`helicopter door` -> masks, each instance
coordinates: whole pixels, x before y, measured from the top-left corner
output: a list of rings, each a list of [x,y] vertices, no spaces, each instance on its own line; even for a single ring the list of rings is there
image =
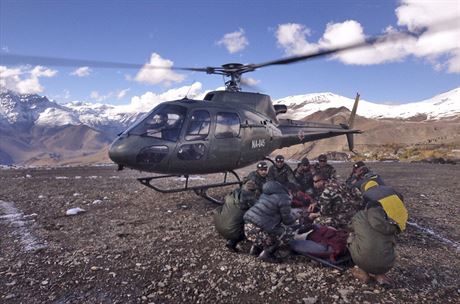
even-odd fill
[[[216,122],[214,136],[212,144],[211,144],[208,158],[211,163],[216,160],[219,164],[219,167],[227,167],[232,169],[237,166],[240,158],[241,139],[240,134],[240,119],[237,113],[229,112],[217,112],[216,117]]]
[[[180,142],[173,157],[172,161],[183,167],[180,169],[186,169],[195,166],[194,162],[201,160],[205,160],[208,150],[209,133],[211,124],[211,120],[210,113],[206,110],[195,110],[190,117],[184,137],[184,141]]]

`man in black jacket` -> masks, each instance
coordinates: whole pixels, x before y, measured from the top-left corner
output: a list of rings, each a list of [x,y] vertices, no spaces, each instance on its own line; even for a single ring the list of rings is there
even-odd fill
[[[245,232],[247,239],[253,242],[253,246],[250,253],[255,256],[262,250],[259,256],[260,259],[267,262],[276,263],[282,262],[274,254],[278,246],[286,244],[292,239],[294,234],[291,225],[293,225],[296,219],[291,215],[291,198],[290,191],[285,187],[279,183],[274,181],[269,181],[263,185],[263,192],[254,206],[247,211],[244,216],[245,228]],[[291,188],[291,184],[286,185]]]

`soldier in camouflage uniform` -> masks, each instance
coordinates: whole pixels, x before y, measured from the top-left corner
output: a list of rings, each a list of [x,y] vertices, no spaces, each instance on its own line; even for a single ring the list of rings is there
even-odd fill
[[[325,225],[331,226],[335,228],[342,229],[346,228],[351,219],[358,209],[354,201],[348,194],[344,185],[339,183],[335,180],[328,180],[326,175],[315,174],[313,179],[315,188],[320,194],[318,200],[320,210],[319,215],[315,220],[315,223]]]
[[[314,193],[313,182],[313,174],[308,158],[303,158],[298,166],[294,171],[294,175],[300,187],[301,191],[309,194],[313,194]]]
[[[250,172],[248,176],[244,178],[243,183],[244,184],[245,184],[249,181],[253,181],[256,185],[257,186],[256,193],[256,197],[259,197],[262,192],[263,185],[266,183],[267,179],[268,170],[268,166],[266,162],[262,161],[257,164],[257,167],[255,171]]]
[[[268,173],[267,180],[272,181],[276,181],[282,184],[283,185],[290,183],[297,185],[298,185],[297,181],[292,170],[289,166],[289,165],[284,162],[284,156],[280,155],[278,155],[275,159],[275,165],[273,165],[269,168]]]
[[[313,173],[315,174],[319,174],[327,177],[328,180],[332,179],[336,179],[336,172],[335,168],[331,165],[327,163],[327,157],[325,154],[321,154],[318,158],[318,163],[315,164],[313,168]]]

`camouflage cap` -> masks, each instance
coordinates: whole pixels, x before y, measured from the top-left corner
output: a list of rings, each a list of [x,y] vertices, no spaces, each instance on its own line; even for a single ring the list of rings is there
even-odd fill
[[[267,163],[264,161],[262,161],[257,164],[257,169],[267,169],[268,167]]]
[[[324,154],[322,154],[318,156],[318,160],[321,161],[327,161],[327,156]]]
[[[300,164],[305,165],[309,165],[310,163],[308,159],[309,158],[304,157],[306,158],[302,158]]]
[[[353,167],[356,168],[364,167],[366,166],[364,162],[362,161],[356,161],[358,162],[354,163]]]

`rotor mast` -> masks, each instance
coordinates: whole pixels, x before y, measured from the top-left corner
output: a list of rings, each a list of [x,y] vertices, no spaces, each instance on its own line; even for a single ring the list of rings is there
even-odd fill
[[[241,74],[248,72],[256,70],[252,65],[246,65],[239,63],[229,63],[223,65],[220,67],[208,67],[206,71],[209,74],[218,74],[222,76],[231,78],[225,82],[225,90],[232,92],[237,92],[241,91],[240,82],[241,84]]]

